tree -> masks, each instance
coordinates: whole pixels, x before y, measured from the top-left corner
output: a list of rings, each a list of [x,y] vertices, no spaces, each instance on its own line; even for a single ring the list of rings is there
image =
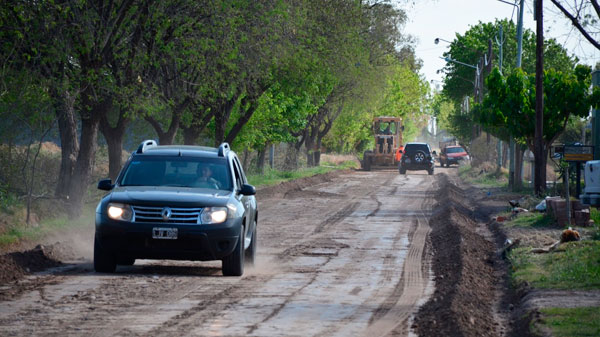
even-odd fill
[[[570,20],[572,24],[582,35],[586,40],[592,44],[595,48],[600,50],[600,4],[598,0],[580,1],[570,1],[550,0],[560,11],[565,16]]]
[[[535,105],[536,97],[535,76],[526,74],[523,70],[517,69],[503,76],[496,67],[487,79],[488,93],[481,106],[475,109],[475,119],[483,125],[508,130],[518,143],[527,146],[531,151],[534,147],[535,123]],[[544,118],[543,133],[544,149],[543,156],[547,156],[547,151],[556,138],[563,132],[570,118],[575,117],[586,118],[590,108],[600,105],[600,88],[595,88],[592,94],[589,90],[591,83],[591,68],[583,65],[578,65],[573,73],[566,73],[552,69],[546,70],[544,76]]]

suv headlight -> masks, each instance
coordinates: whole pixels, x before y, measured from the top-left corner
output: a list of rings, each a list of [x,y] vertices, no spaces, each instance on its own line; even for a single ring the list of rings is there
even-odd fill
[[[205,207],[200,216],[200,223],[205,224],[217,224],[225,222],[227,218],[227,207]]]
[[[109,217],[114,220],[127,221],[131,221],[133,217],[133,211],[130,205],[117,203],[109,203],[107,209],[107,213]]]

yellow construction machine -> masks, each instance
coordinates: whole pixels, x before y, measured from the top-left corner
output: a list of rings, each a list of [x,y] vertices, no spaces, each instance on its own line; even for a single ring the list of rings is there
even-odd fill
[[[376,117],[373,119],[372,128],[375,141],[375,149],[366,151],[364,152],[363,159],[361,163],[363,170],[369,171],[372,169],[393,167],[398,164],[395,157],[396,155],[396,151],[401,144],[402,146],[402,132],[404,128],[401,117],[387,117]]]

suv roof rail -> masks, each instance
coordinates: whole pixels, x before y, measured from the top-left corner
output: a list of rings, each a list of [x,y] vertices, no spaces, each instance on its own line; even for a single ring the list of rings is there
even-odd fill
[[[156,141],[154,140],[144,140],[139,146],[136,152],[136,153],[140,154],[145,152],[149,147],[157,146],[158,145]]]
[[[218,156],[223,157],[230,151],[230,147],[228,143],[226,142],[225,142],[221,144],[218,149]]]

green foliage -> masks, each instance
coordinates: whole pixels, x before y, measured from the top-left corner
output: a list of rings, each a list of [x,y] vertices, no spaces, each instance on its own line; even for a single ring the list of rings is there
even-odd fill
[[[503,70],[493,70],[489,75],[485,72],[487,88],[489,91],[486,96],[486,108],[474,107],[469,114],[462,113],[460,108],[465,96],[474,96],[475,70],[449,61],[444,68],[446,75],[444,82],[443,95],[454,102],[456,108],[454,113],[447,118],[453,128],[452,132],[460,139],[470,139],[470,131],[467,125],[480,124],[484,129],[500,139],[507,140],[512,135],[517,135],[523,145],[527,142],[526,135],[529,131],[529,123],[518,124],[525,121],[533,123],[529,111],[534,111],[535,105],[531,105],[529,94],[535,99],[535,91],[530,89],[531,83],[527,74],[533,74],[535,70],[535,34],[530,30],[524,30],[523,37],[522,72],[515,71],[517,46],[516,39],[507,37],[516,36],[516,27],[513,22],[506,20],[497,20],[492,23],[480,23],[473,26],[463,34],[457,34],[445,56],[461,62],[474,65],[478,63],[481,56],[487,53],[489,39],[494,40],[501,24],[506,38],[503,48]],[[567,51],[553,39],[543,41],[545,49],[544,67],[553,79],[545,79],[548,83],[547,97],[555,94],[553,87],[564,85],[564,81],[554,74],[572,74],[578,59],[568,55]],[[554,121],[560,121],[560,117],[550,119],[548,134],[555,135],[557,130]],[[497,104],[490,104],[489,94],[511,100],[506,102],[500,99],[493,99]],[[492,93],[494,84],[499,91],[504,86],[510,85],[512,90]],[[492,43],[493,55],[499,55],[498,44]],[[548,115],[557,114],[558,108],[548,108]],[[502,73],[510,75],[510,79],[500,80]],[[500,112],[505,110],[512,111],[513,116]],[[499,60],[493,59],[493,64],[496,68]],[[557,103],[561,96],[557,91]]]
[[[362,102],[358,104],[350,104],[344,112],[336,121],[329,137],[325,142],[329,148],[342,152],[360,152],[374,147],[374,141],[372,131],[372,121],[375,116],[387,116],[402,117],[404,126],[403,137],[403,142],[410,142],[427,123],[429,117],[426,113],[428,88],[426,81],[417,74],[406,64],[396,64],[385,68],[385,72],[379,76],[385,75],[387,79],[384,86],[380,88],[375,87],[380,94],[374,92],[371,101]],[[369,93],[374,87],[364,89]]]
[[[528,213],[522,213],[517,217],[504,223],[503,226],[508,227],[533,228],[546,228],[550,227],[554,225],[554,221],[551,217],[541,213],[530,212]]]
[[[600,210],[597,208],[592,208],[594,207],[590,208],[590,219],[594,221],[593,229],[591,231],[591,236],[592,240],[600,240]]]
[[[11,208],[16,205],[19,204],[17,196],[13,193],[14,192],[9,191],[8,186],[5,184],[0,184],[0,212],[5,213],[12,213],[12,212]]]
[[[486,23],[481,22],[473,26],[462,35],[457,33],[455,38],[452,42],[448,51],[444,53],[444,57],[450,57],[461,62],[474,65],[478,63],[481,55],[487,53],[489,39],[495,40],[501,24],[505,40],[503,47],[503,73],[511,73],[516,66],[517,40],[512,37],[516,36],[516,23],[506,19]],[[475,70],[456,63],[448,62],[444,68],[445,76],[443,93],[455,102],[460,102],[467,95],[473,95],[473,82],[475,78]],[[567,51],[553,39],[544,40],[545,51],[544,68],[567,72],[572,70],[577,62],[576,58],[568,55]],[[528,29],[524,29],[523,36],[522,69],[527,73],[535,73],[535,50],[536,46],[535,33]],[[498,44],[492,43],[493,55],[499,55]],[[498,59],[493,59],[495,67],[498,63]]]
[[[535,132],[535,76],[526,74],[520,68],[504,76],[495,68],[486,80],[489,91],[482,105],[474,111],[475,121],[487,127],[505,130],[518,141],[533,148],[533,140]],[[551,144],[563,130],[571,117],[587,118],[590,107],[597,105],[600,89],[596,88],[593,94],[589,93],[591,77],[591,72],[589,67],[578,65],[573,73],[566,73],[550,69],[545,71],[544,80],[544,115],[543,138],[547,144]]]
[[[438,127],[443,130],[446,130],[457,138],[460,143],[468,143],[471,137],[473,124],[472,115],[462,111],[463,107],[460,105],[456,105],[447,97],[442,94],[438,93],[433,97],[431,106],[432,108],[433,114],[437,119]]]
[[[507,187],[508,183],[508,172],[505,170],[495,170],[490,172],[486,172],[479,168],[474,168],[470,165],[461,165],[458,170],[460,177],[464,180],[470,183],[481,187],[496,188],[500,188]]]
[[[516,248],[509,253],[509,258],[512,265],[511,277],[515,283],[527,282],[534,287],[539,288],[566,289],[600,289],[600,241],[580,241],[562,244],[556,251],[546,254],[535,254],[530,252],[528,247]]]
[[[542,308],[538,311],[542,314],[540,319],[535,322],[535,326],[545,327],[547,332],[548,327],[552,332],[552,336],[561,337],[596,336],[600,335],[600,307],[581,307],[577,308]]]

